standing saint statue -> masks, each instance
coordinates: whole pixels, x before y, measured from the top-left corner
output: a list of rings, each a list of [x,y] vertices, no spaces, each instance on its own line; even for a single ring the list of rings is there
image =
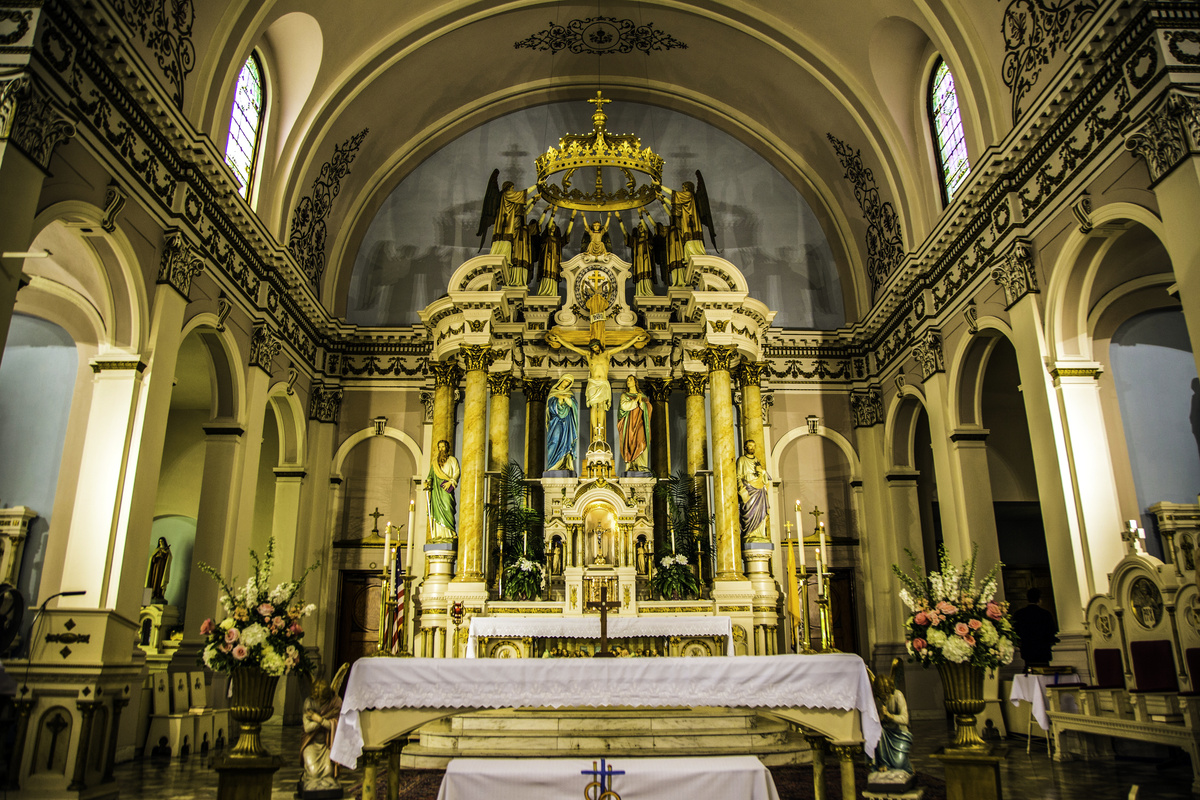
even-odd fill
[[[553,386],[548,396],[546,410],[546,457],[547,471],[562,471],[575,472],[575,454],[578,438],[578,423],[579,411],[573,389],[573,377],[563,376]]]
[[[537,185],[517,190],[511,181],[507,181],[501,186],[498,181],[499,170],[495,169],[491,175],[485,196],[477,235],[481,237],[480,250],[483,245],[483,238],[490,226],[493,232],[490,253],[505,256],[506,282],[509,286],[523,285],[527,279],[527,272],[529,261],[528,230],[525,221],[525,213],[537,202],[537,196],[528,201],[528,194],[535,189]],[[525,249],[523,267],[516,264],[522,254],[518,251],[522,245]]]
[[[589,376],[585,395],[591,418],[592,442],[600,442],[605,440],[605,421],[612,404],[612,390],[608,377],[612,355],[630,347],[642,347],[651,340],[646,332],[641,332],[621,344],[606,349],[600,339],[593,339],[589,342],[587,351],[572,344],[563,337],[552,331],[546,335],[546,341],[552,347],[564,347],[587,358],[589,369]]]
[[[164,537],[159,537],[157,549],[151,554],[147,572],[146,587],[151,589],[151,604],[166,604],[165,589],[169,581],[172,556],[169,545]]]
[[[737,459],[736,465],[741,529],[745,542],[759,542],[770,541],[767,523],[769,510],[768,495],[770,478],[756,453],[757,446],[754,440],[746,440],[743,455]]]
[[[440,440],[437,445],[437,453],[431,463],[430,471],[426,481],[425,489],[429,494],[430,527],[428,540],[432,542],[442,542],[453,541],[456,537],[456,523],[455,519],[456,505],[454,492],[460,476],[460,466],[458,460],[451,454],[448,440]]]
[[[651,410],[649,397],[639,390],[636,376],[630,375],[626,381],[626,388],[621,397],[619,406],[617,427],[622,457],[625,463],[626,474],[637,473],[650,473],[649,466],[650,418]]]

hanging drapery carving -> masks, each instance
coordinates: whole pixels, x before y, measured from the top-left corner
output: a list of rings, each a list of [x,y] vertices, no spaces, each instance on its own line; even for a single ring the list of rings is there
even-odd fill
[[[312,283],[319,281],[324,271],[326,255],[326,221],[333,202],[340,190],[341,181],[347,174],[369,129],[365,128],[336,147],[332,159],[324,164],[312,185],[311,194],[303,199],[294,211],[288,247]]]

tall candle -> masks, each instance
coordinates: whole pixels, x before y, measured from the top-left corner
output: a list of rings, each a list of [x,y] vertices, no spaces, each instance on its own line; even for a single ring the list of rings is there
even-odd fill
[[[803,528],[801,522],[801,502],[797,500],[795,504],[795,515],[797,536],[798,536],[797,546],[799,550],[799,566],[802,571],[806,570],[806,561],[805,557]]]
[[[822,561],[826,564],[829,563],[828,558],[826,534],[825,533],[824,523],[822,521],[819,525],[819,543]]]
[[[415,501],[410,499],[410,506],[408,520],[405,573],[406,578],[411,574],[413,555],[413,546]]]
[[[383,565],[383,570],[387,575],[390,562],[391,546],[391,532],[390,534],[391,525],[390,521],[386,524],[385,535],[385,543]]]
[[[823,560],[819,549],[816,553],[816,562],[818,582],[818,593],[822,598],[824,595],[824,569]]]

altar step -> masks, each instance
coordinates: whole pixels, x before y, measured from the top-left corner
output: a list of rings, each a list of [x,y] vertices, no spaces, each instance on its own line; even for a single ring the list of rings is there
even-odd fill
[[[810,763],[812,757],[804,737],[785,721],[752,711],[724,708],[603,710],[582,708],[534,710],[491,710],[458,715],[421,727],[402,751],[401,763],[403,767],[442,768],[454,757],[495,758],[546,757],[655,757],[716,755],[757,755],[767,765]]]

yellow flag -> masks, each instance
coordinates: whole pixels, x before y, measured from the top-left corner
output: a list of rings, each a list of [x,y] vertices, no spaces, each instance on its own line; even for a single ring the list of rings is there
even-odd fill
[[[796,650],[799,651],[801,638],[800,627],[803,623],[801,609],[799,587],[796,573],[794,543],[789,542],[787,553],[787,566],[789,578],[788,599],[788,609],[793,621],[792,625],[795,637]]]

